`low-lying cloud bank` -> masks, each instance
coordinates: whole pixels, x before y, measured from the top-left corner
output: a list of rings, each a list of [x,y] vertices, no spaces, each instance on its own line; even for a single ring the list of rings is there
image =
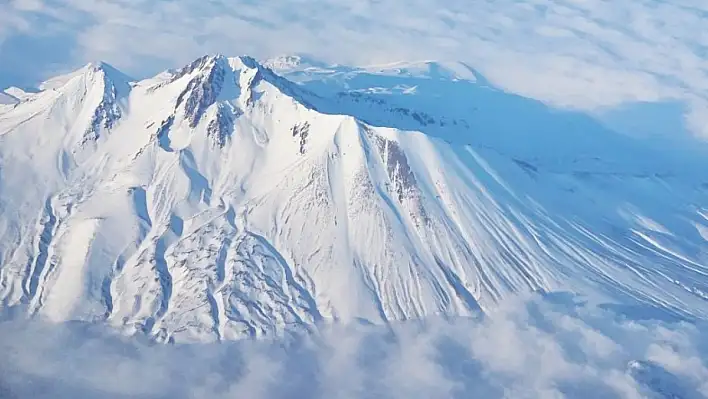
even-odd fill
[[[369,326],[332,327],[323,330],[317,337],[284,339],[267,342],[246,341],[213,345],[156,345],[139,338],[123,338],[99,326],[77,324],[49,325],[34,321],[6,321],[0,323],[0,398],[69,398],[82,397],[113,398],[427,398],[681,398],[694,399],[708,397],[708,339],[706,325],[678,321],[640,320],[638,309],[623,314],[579,303],[570,297],[532,298],[511,302],[485,320],[429,320],[425,323],[406,323],[389,328]]]

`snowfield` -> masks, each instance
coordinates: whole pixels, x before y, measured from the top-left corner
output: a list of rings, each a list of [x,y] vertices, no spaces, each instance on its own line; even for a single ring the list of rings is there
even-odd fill
[[[479,318],[494,313],[500,303],[519,294],[572,292],[601,308],[632,319],[703,320],[708,314],[708,188],[704,158],[696,151],[655,146],[649,141],[620,135],[583,114],[551,109],[539,102],[502,92],[465,64],[416,63],[357,68],[312,64],[296,57],[271,60],[265,66],[248,57],[205,56],[180,69],[137,82],[108,65],[99,62],[45,82],[35,94],[15,89],[0,106],[0,313],[21,313],[54,322],[101,322],[128,334],[145,334],[159,342],[200,343],[316,331],[333,323],[382,325],[437,316]],[[638,363],[632,367],[641,375],[652,367]]]

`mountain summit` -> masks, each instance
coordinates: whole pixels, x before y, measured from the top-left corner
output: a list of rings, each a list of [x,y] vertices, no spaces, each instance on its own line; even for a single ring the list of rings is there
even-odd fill
[[[550,110],[541,104],[489,87],[485,79],[465,80],[434,68],[403,68],[405,73],[351,68],[307,69],[300,58],[270,63],[274,67],[285,65],[292,82],[249,57],[229,58],[219,55],[202,57],[183,68],[137,82],[100,62],[46,82],[40,89],[0,108],[0,312],[17,306],[29,315],[57,320],[103,321],[128,333],[144,333],[164,342],[228,340],[313,329],[321,322],[364,322],[378,324],[437,315],[476,316],[492,311],[500,300],[520,292],[578,292],[616,311],[635,311],[659,306],[680,317],[708,316],[708,269],[705,265],[708,234],[708,203],[701,175],[678,167],[669,156],[608,131],[583,116]]]

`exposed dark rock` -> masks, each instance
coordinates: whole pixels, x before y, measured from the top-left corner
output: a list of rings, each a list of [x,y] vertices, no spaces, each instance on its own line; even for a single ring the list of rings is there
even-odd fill
[[[216,117],[210,121],[207,130],[207,134],[214,144],[220,148],[223,148],[227,141],[229,140],[234,128],[234,116],[227,106],[220,104],[217,110]]]
[[[308,121],[303,123],[294,125],[291,130],[293,137],[300,137],[300,148],[299,150],[300,154],[305,154],[306,150],[307,138],[309,135],[310,125]]]
[[[204,72],[191,79],[186,87],[179,96],[176,103],[176,108],[184,104],[185,117],[189,122],[189,126],[193,128],[197,126],[207,108],[215,103],[222,89],[226,72],[223,64],[220,58],[207,58],[207,62],[213,63]],[[197,64],[201,69],[206,66],[201,63]],[[186,68],[191,68],[191,64]]]

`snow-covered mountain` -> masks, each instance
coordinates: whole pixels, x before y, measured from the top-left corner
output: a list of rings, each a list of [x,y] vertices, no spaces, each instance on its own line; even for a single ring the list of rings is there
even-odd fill
[[[169,71],[138,82],[101,62],[45,82],[37,93],[15,93],[0,109],[0,312],[15,308],[56,321],[103,321],[129,333],[144,332],[161,341],[212,341],[314,329],[319,322],[361,322],[379,324],[434,315],[473,316],[492,311],[500,300],[517,293],[574,291],[611,310],[649,317],[656,306],[681,318],[708,317],[708,179],[704,179],[702,158],[687,152],[663,151],[640,140],[616,134],[584,115],[550,109],[543,104],[498,90],[467,65],[427,63],[351,68],[308,63],[297,57],[272,60],[264,66],[249,57],[207,56],[177,71]]]
[[[0,91],[0,106],[17,104],[18,100],[18,99],[11,95],[3,91]]]

